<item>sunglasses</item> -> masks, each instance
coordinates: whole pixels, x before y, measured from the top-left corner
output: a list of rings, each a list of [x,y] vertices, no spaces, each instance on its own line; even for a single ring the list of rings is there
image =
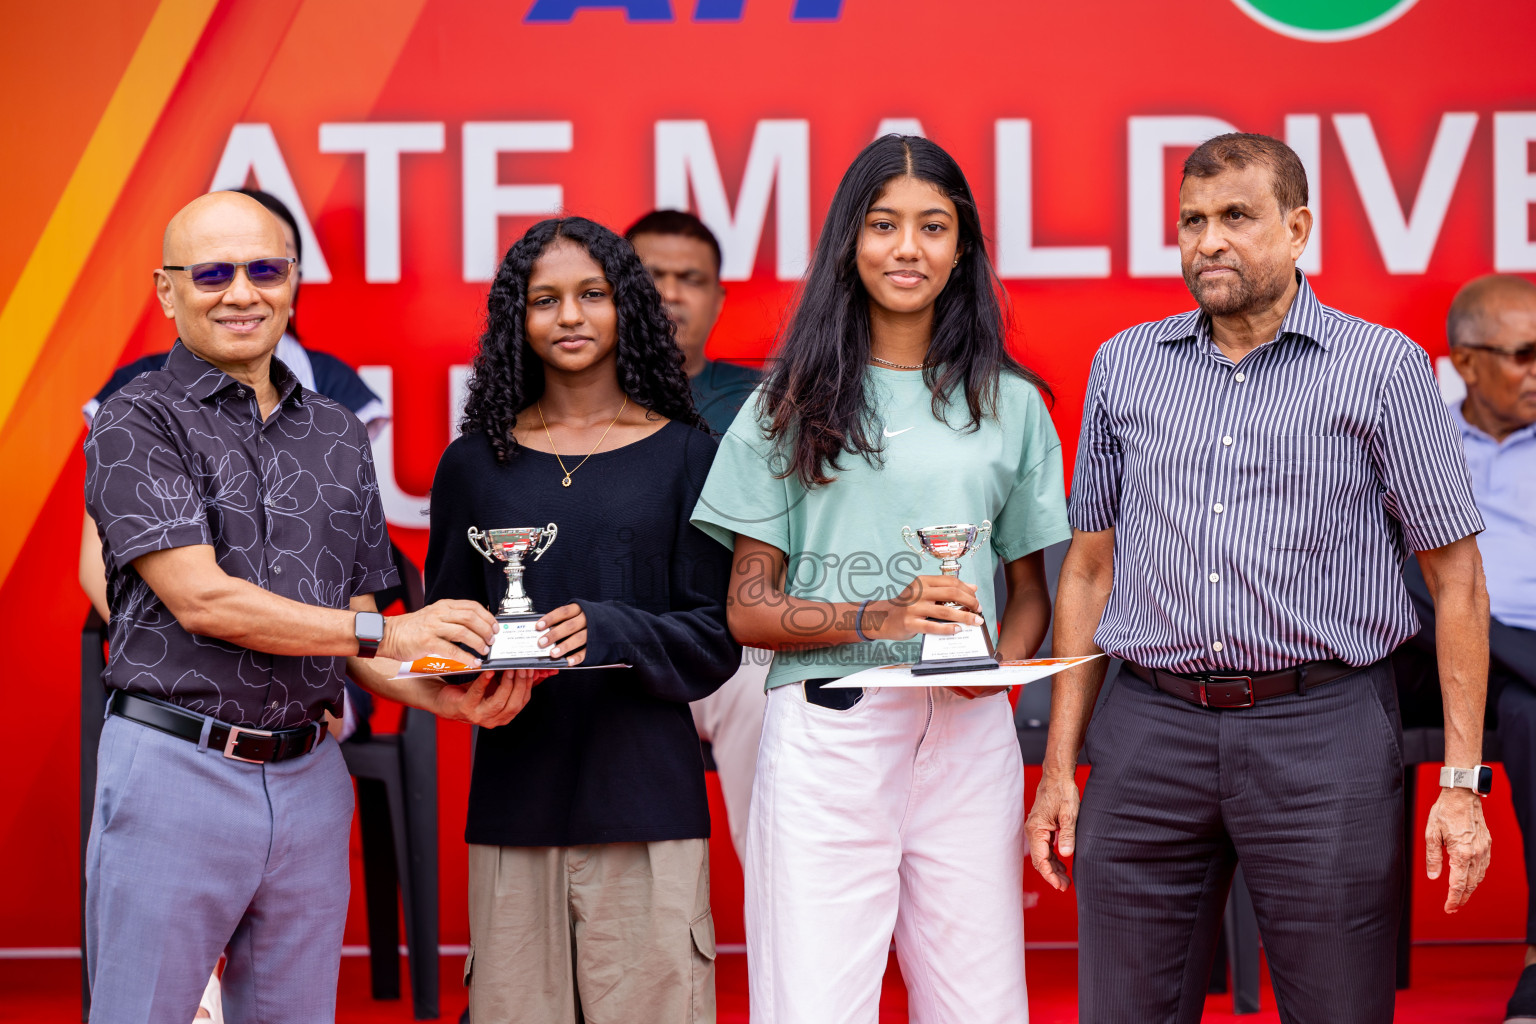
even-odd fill
[[[1536,362],[1536,342],[1530,342],[1514,349],[1507,349],[1496,346],[1477,344],[1463,344],[1456,347],[1490,352],[1509,359],[1518,367],[1528,367]]]
[[[224,290],[232,283],[239,268],[244,267],[251,285],[259,288],[277,286],[286,281],[292,268],[298,261],[292,257],[271,257],[239,262],[208,262],[182,266],[162,266],[162,270],[188,272],[192,282],[198,290],[211,292]]]

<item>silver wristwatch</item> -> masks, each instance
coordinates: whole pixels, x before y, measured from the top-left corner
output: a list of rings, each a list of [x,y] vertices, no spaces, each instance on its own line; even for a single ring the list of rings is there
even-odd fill
[[[1440,785],[1444,788],[1468,788],[1484,798],[1491,792],[1492,769],[1485,765],[1478,765],[1470,768],[1442,767],[1440,775]]]

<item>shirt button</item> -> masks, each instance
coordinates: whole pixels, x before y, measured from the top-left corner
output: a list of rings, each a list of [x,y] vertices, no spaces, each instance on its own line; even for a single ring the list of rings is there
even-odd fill
[[[1224,648],[1224,644],[1220,641],[1212,642],[1212,650],[1216,652],[1221,652]]]
[[[274,575],[281,575],[282,570],[280,565],[273,565],[272,571]],[[1214,576],[1213,581],[1214,583]]]
[[[1222,444],[1225,446],[1231,446],[1233,442],[1233,438],[1229,435],[1222,438]]]
[[[1236,382],[1241,383],[1246,380],[1245,374],[1240,371],[1235,374],[1234,378]]]
[[[1218,583],[1220,579],[1219,574],[1213,572],[1209,574],[1209,581],[1212,583]]]
[[[1215,503],[1212,507],[1212,511],[1217,514],[1220,514],[1224,512],[1224,505],[1221,503]]]
[[[246,397],[246,390],[242,387],[237,388],[237,396],[242,398]]]

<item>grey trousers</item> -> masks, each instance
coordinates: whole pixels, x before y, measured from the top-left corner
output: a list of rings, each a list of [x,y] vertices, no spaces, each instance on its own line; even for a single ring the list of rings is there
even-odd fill
[[[270,765],[244,763],[113,715],[103,725],[94,816],[87,854],[86,949],[92,993],[91,1024],[190,1022],[219,955],[229,950],[223,983],[225,1019],[232,1024],[317,1024],[334,1020],[338,971],[349,890],[349,833],[355,798],[339,747],[328,739],[309,755]]]
[[[1384,661],[1306,692],[1278,697],[1246,709],[1208,710],[1169,695],[1124,671],[1096,711],[1086,737],[1091,770],[1082,800],[1075,864],[1079,926],[1080,1019],[1085,1024],[1195,1024],[1201,1017],[1221,917],[1235,864],[1241,860],[1266,950],[1281,1020],[1290,1024],[1387,1024],[1393,1015],[1395,948],[1403,873],[1401,732],[1391,666]]]

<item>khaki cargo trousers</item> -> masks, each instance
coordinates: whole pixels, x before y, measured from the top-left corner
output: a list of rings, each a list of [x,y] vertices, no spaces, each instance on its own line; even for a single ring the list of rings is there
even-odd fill
[[[689,839],[640,843],[618,843],[560,847],[504,847],[469,844],[468,884],[471,949],[464,969],[473,1024],[713,1024],[716,1018],[714,984],[714,929],[709,902],[707,840]]]

